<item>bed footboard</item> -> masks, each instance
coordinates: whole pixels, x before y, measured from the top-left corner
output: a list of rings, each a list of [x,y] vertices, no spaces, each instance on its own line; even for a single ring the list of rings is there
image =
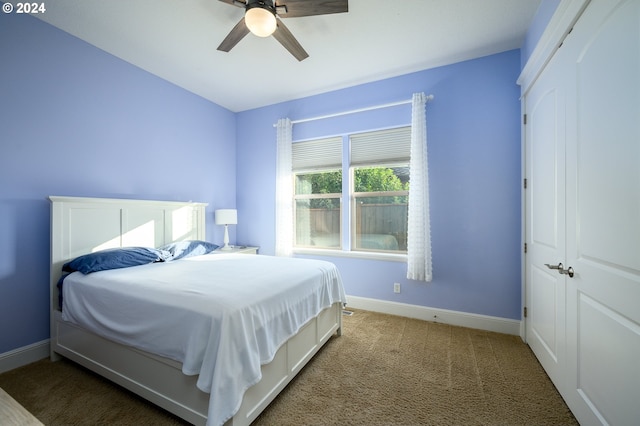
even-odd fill
[[[336,303],[331,307],[326,309],[310,321],[284,345],[278,350],[272,362],[262,366],[262,378],[260,382],[248,389],[243,398],[242,404],[239,411],[227,425],[240,426],[249,425],[275,398],[330,338],[335,333],[341,334],[342,308],[342,303]]]
[[[137,394],[155,404],[193,424],[202,425],[206,423],[210,395],[196,388],[197,376],[182,375],[180,363],[104,339],[75,325],[62,320],[61,314],[58,310],[54,315],[53,334],[51,340],[52,361],[58,354],[78,363]],[[238,426],[249,425],[273,400],[329,339],[334,333],[341,334],[342,316],[342,303],[336,303],[311,320],[278,350],[272,362],[262,366],[262,380],[245,392],[241,407],[234,417],[226,422],[225,426]]]
[[[52,353],[57,353],[122,386],[193,424],[202,425],[206,423],[209,400],[209,394],[201,391],[196,387],[197,376],[187,376],[181,373],[181,364],[172,360],[157,356],[114,342],[92,333],[78,326],[62,320],[61,313],[57,312],[55,316],[55,335],[51,338]]]

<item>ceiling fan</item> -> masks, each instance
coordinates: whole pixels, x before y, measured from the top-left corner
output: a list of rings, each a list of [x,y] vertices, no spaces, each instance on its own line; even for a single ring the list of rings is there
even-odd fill
[[[280,18],[300,17],[348,12],[348,0],[218,0],[224,3],[244,8],[245,15],[236,25],[218,47],[217,50],[228,52],[243,38],[250,32],[261,37],[267,37],[271,35],[279,42],[300,62],[309,56],[285,25]]]

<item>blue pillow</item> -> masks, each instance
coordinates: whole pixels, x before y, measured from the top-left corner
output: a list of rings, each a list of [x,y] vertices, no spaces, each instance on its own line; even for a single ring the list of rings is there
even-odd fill
[[[185,240],[187,241],[182,241],[171,243],[160,248],[160,250],[168,251],[172,256],[170,260],[176,260],[193,256],[201,255],[209,253],[218,248],[219,246],[206,241],[194,240]]]
[[[98,271],[123,268],[147,264],[166,260],[170,258],[170,254],[157,249],[142,247],[126,247],[120,248],[108,249],[80,256],[63,265],[63,271],[70,272],[78,271],[84,274]]]

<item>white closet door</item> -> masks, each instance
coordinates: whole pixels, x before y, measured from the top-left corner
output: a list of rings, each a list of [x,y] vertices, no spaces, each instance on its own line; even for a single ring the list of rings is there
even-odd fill
[[[567,106],[567,266],[575,271],[573,278],[567,277],[568,394],[563,395],[581,424],[637,425],[640,420],[640,0],[593,0],[561,47],[572,52],[567,99],[573,99]]]
[[[526,239],[528,248],[526,258],[526,304],[527,308],[526,331],[526,340],[549,375],[558,388],[562,387],[566,361],[565,348],[565,280],[556,270],[550,269],[545,264],[556,266],[565,261],[565,93],[563,72],[564,68],[558,61],[563,59],[556,54],[526,96],[525,107],[528,122],[525,127],[527,188],[526,193]]]

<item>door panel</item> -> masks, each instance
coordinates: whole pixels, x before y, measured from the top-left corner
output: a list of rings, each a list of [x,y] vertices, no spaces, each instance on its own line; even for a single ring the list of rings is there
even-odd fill
[[[640,36],[639,2],[624,2],[605,20],[599,25],[596,34],[590,37],[576,62],[575,75],[577,86],[577,159],[578,220],[585,232],[580,233],[580,255],[615,268],[626,268],[637,273],[640,269],[640,200],[637,196],[640,188],[640,84],[639,40]]]
[[[540,76],[528,94],[525,103],[528,124],[525,129],[526,147],[526,177],[528,182],[526,194],[526,219],[525,236],[528,246],[525,267],[526,290],[525,301],[528,311],[526,326],[526,340],[556,386],[560,388],[563,383],[565,357],[565,297],[564,278],[555,271],[544,265],[564,262],[565,248],[565,225],[564,130],[564,92],[561,86],[562,75],[555,70],[561,67],[548,67]],[[552,63],[559,61],[554,56]]]
[[[638,420],[636,407],[638,403],[637,387],[640,382],[640,368],[637,367],[640,350],[640,328],[637,323],[629,320],[616,311],[602,304],[584,293],[578,293],[578,308],[579,316],[577,322],[578,344],[576,353],[578,370],[575,379],[575,391],[583,404],[593,411],[602,423],[629,425]],[[591,417],[589,412],[587,416],[579,416],[583,421]]]
[[[531,268],[533,286],[532,284],[530,296],[531,316],[530,343],[534,340],[535,351],[539,352],[543,350],[553,359],[549,360],[554,363],[558,363],[558,349],[559,345],[558,336],[558,316],[559,302],[564,302],[563,298],[559,300],[558,296],[564,289],[559,286],[557,277],[550,274],[548,270],[542,269],[536,265],[532,265]]]
[[[538,100],[532,99],[534,104],[529,115],[531,116],[530,137],[532,144],[530,152],[531,168],[531,204],[534,213],[531,223],[531,241],[538,245],[543,245],[553,251],[558,250],[558,235],[559,209],[557,193],[560,188],[558,179],[562,177],[558,176],[558,156],[565,147],[559,147],[559,134],[558,100],[559,94],[557,89],[551,89],[541,94]]]
[[[640,296],[640,6],[640,0],[593,0],[562,47],[572,54],[567,98],[576,100],[567,105],[567,205],[567,267],[573,267],[576,276],[567,279],[567,351],[569,370],[567,401],[581,424],[635,424],[640,416]]]

